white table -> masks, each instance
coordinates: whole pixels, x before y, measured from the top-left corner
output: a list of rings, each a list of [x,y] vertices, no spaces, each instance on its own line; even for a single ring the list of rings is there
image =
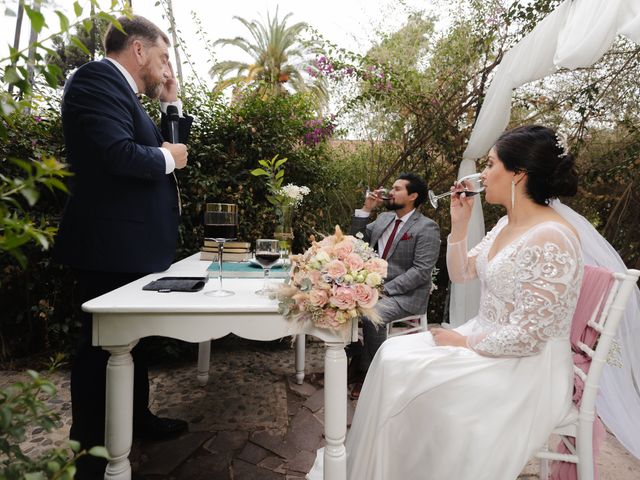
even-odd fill
[[[329,331],[306,325],[302,332],[293,332],[291,323],[277,313],[277,303],[267,298],[256,296],[253,292],[262,286],[262,279],[223,279],[224,288],[237,293],[232,297],[210,297],[203,294],[215,288],[218,279],[211,279],[202,292],[194,293],[175,292],[161,293],[142,290],[142,286],[162,276],[205,276],[209,261],[200,261],[197,254],[172,265],[168,271],[145,277],[83,304],[82,309],[93,314],[93,345],[102,347],[110,353],[107,369],[105,444],[111,457],[104,477],[108,480],[131,480],[131,468],[128,458],[132,444],[133,398],[133,362],[130,352],[140,338],[154,335],[179,339],[200,344],[199,381],[205,382],[208,375],[209,341],[232,333],[246,339],[270,341],[294,334],[310,334],[325,341],[325,436],[324,479],[329,480],[346,480],[346,457],[344,443],[346,434],[347,406],[347,364],[343,341]],[[297,377],[301,382],[300,368],[303,376],[304,349],[296,349]]]

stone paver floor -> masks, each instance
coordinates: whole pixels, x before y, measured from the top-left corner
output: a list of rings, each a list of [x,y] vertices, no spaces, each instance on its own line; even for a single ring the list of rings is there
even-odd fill
[[[188,420],[190,431],[178,438],[164,442],[134,442],[131,458],[133,468],[150,480],[284,480],[303,479],[313,462],[316,449],[323,446],[323,375],[324,349],[320,343],[308,342],[307,349],[305,382],[300,386],[295,383],[294,350],[288,341],[262,343],[229,337],[213,342],[209,383],[201,388],[196,381],[196,360],[178,364],[157,366],[151,370],[151,409],[160,415]],[[58,395],[52,405],[62,416],[60,427],[50,434],[37,429],[29,432],[29,439],[24,446],[24,451],[34,456],[47,447],[65,445],[70,421],[70,407],[68,371],[59,371],[50,378],[58,386]],[[606,440],[599,462],[601,480],[637,480],[640,462],[629,454],[610,434]],[[0,387],[25,377],[23,373],[0,371]],[[533,461],[524,470],[519,479],[537,479],[537,464]],[[348,400],[348,419],[350,424],[356,402]]]

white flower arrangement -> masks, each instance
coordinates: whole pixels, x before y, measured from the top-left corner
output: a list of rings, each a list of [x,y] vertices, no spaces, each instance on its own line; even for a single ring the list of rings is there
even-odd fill
[[[276,196],[281,198],[287,203],[295,208],[299,206],[303,200],[305,196],[310,193],[310,189],[306,186],[299,186],[290,183],[282,187],[276,191]]]

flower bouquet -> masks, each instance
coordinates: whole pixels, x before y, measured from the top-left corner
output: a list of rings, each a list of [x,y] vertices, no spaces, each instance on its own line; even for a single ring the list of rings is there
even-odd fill
[[[310,320],[316,327],[332,330],[340,334],[346,341],[351,331],[351,320],[366,316],[374,323],[380,323],[380,319],[374,309],[379,297],[383,282],[387,274],[387,262],[379,257],[370,246],[359,238],[344,235],[337,225],[334,234],[316,242],[303,254],[291,257],[292,269],[289,281],[279,289],[277,295],[279,302],[279,312],[289,320],[302,323]]]

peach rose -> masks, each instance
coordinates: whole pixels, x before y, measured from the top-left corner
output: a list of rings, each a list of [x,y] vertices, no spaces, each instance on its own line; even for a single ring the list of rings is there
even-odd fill
[[[342,261],[338,260],[331,260],[326,266],[326,273],[334,279],[341,277],[347,274],[347,269],[345,265]]]
[[[357,302],[360,307],[369,309],[374,307],[378,300],[378,292],[374,289],[367,285],[363,284],[356,284],[354,288],[354,295]]]
[[[318,284],[321,281],[322,277],[321,271],[313,270],[309,272],[308,273],[308,277],[314,285]]]
[[[386,278],[387,274],[387,261],[380,258],[371,258],[364,264],[364,268],[369,272],[378,273],[382,278]]]
[[[317,321],[317,326],[321,327],[334,328],[338,328],[340,325],[336,318],[337,310],[332,308],[328,308],[324,310],[324,314],[321,319],[322,320]]]
[[[343,240],[335,245],[334,249],[334,253],[338,259],[343,260],[353,251],[353,246],[350,240]]]
[[[309,292],[309,296],[308,300],[311,305],[317,307],[323,307],[329,300],[329,294],[327,290],[323,290],[314,288]]]
[[[363,268],[364,264],[363,260],[359,255],[354,253],[350,253],[345,257],[344,262],[351,273],[352,272],[357,272]]]
[[[333,294],[330,299],[330,304],[342,310],[347,310],[356,307],[356,301],[353,290],[347,287],[339,287],[334,290]]]

